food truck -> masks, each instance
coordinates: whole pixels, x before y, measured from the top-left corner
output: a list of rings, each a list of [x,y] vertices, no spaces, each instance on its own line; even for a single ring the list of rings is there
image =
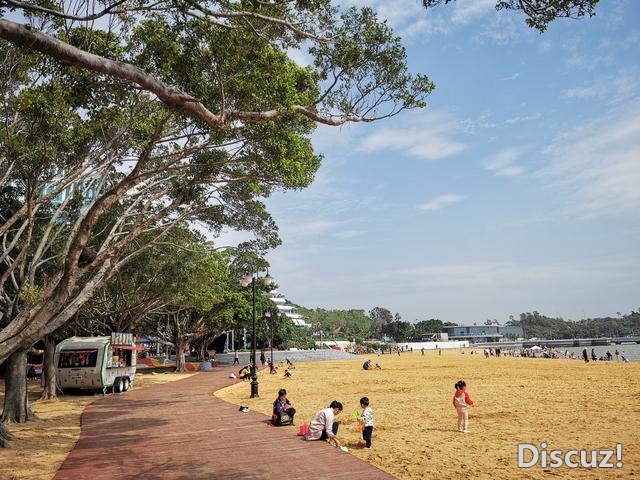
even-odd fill
[[[57,384],[62,390],[69,389],[80,389],[101,390],[105,392],[109,389],[117,393],[127,391],[133,382],[136,374],[136,354],[134,336],[130,333],[112,333],[111,336],[91,337],[71,337],[59,343],[56,347],[54,362],[56,366]]]

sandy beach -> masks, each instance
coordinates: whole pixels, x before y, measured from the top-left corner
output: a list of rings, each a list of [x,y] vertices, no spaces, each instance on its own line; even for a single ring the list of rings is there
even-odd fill
[[[344,412],[336,418],[341,422],[339,437],[354,455],[404,480],[471,478],[535,479],[547,475],[570,479],[636,478],[640,471],[640,442],[637,432],[640,425],[639,383],[640,363],[600,362],[586,364],[576,360],[529,359],[504,357],[498,358],[444,350],[441,357],[431,350],[423,357],[420,352],[364,357],[351,361],[300,362],[295,365],[292,378],[283,378],[284,367],[275,376],[262,369],[259,375],[260,399],[250,399],[250,384],[244,380],[214,394],[223,399],[269,415],[278,389],[284,387],[297,410],[295,426],[282,427],[295,436],[301,424],[309,421],[314,413],[335,399],[344,403]],[[58,402],[36,401],[38,386],[31,383],[33,409],[41,420],[9,427],[16,439],[11,449],[0,450],[0,478],[10,480],[50,480],[77,440],[80,429],[80,415],[85,406],[102,395],[66,395]],[[547,452],[554,450],[615,450],[617,444],[622,444],[621,460],[613,457],[609,463],[623,462],[622,468],[542,467],[540,462],[529,468],[518,468],[518,443],[538,445],[547,443]],[[455,382],[463,378],[477,407],[470,410],[471,434],[456,432],[456,413],[451,403]],[[352,412],[359,409],[359,397],[368,396],[376,415],[372,449],[365,449]],[[135,388],[155,383],[182,379],[184,374],[139,375]],[[364,371],[361,366],[366,357],[382,364],[383,370]],[[523,460],[531,461],[529,452]],[[580,462],[579,455],[571,460]]]
[[[592,362],[587,364],[577,360],[530,359],[463,354],[457,351],[444,351],[440,357],[433,350],[422,356],[419,352],[363,357],[358,361],[297,363],[292,378],[283,378],[283,367],[276,376],[262,370],[259,376],[260,399],[249,399],[250,385],[244,381],[215,394],[226,400],[268,414],[279,388],[284,387],[296,409],[296,426],[286,427],[296,434],[301,423],[309,421],[314,413],[335,399],[344,403],[344,412],[336,418],[341,421],[338,437],[349,447],[349,452],[404,480],[431,478],[539,478],[543,475],[552,475],[556,478],[635,478],[640,472],[640,400],[640,363]],[[622,444],[621,468],[541,467],[542,452],[537,464],[529,468],[518,468],[518,443],[539,445],[547,443],[546,451],[561,450],[563,455],[570,450],[616,450],[616,444]],[[478,406],[470,410],[470,433],[464,434],[456,431],[456,414],[451,402],[455,381],[465,379],[469,394]],[[352,411],[359,409],[359,397],[368,396],[376,415],[372,449],[365,449]],[[382,370],[364,371],[361,366],[366,357],[381,364]],[[522,460],[530,462],[533,454],[526,449]],[[580,455],[569,457],[569,461],[580,463]],[[585,456],[586,464],[591,462],[591,451]],[[614,454],[610,462],[613,466],[619,461]],[[605,459],[598,453],[598,464]]]

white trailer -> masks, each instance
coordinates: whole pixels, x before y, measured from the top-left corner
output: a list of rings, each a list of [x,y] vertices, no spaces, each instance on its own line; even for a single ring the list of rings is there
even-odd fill
[[[114,392],[119,393],[128,390],[134,380],[136,372],[136,351],[134,339],[132,334],[115,333],[110,336],[98,337],[71,337],[61,342],[56,346],[55,357],[57,384],[62,390],[69,389],[80,389],[101,390],[105,393],[109,388]]]

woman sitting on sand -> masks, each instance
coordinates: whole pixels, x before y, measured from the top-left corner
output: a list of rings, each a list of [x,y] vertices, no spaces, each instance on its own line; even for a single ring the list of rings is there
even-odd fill
[[[343,405],[339,402],[335,400],[331,402],[328,408],[323,409],[316,413],[309,425],[307,433],[305,437],[308,440],[325,440],[329,443],[338,447],[340,447],[340,443],[336,436],[338,430],[339,424],[334,421],[335,416],[341,413],[343,409]]]

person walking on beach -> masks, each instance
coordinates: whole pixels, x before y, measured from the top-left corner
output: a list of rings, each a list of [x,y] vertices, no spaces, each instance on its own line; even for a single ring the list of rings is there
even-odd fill
[[[457,413],[457,427],[459,432],[465,433],[469,433],[468,411],[468,407],[474,405],[474,403],[470,397],[466,390],[466,383],[464,380],[460,380],[455,385],[456,390],[453,399],[453,405],[456,409]]]
[[[370,408],[369,403],[370,403],[368,397],[362,397],[360,400],[360,404],[362,411],[358,420],[359,423],[362,429],[362,437],[366,444],[366,448],[371,448],[372,435],[374,423],[373,422],[373,417],[374,411]]]
[[[339,425],[335,420],[334,422],[335,417],[341,413],[343,409],[343,404],[335,400],[328,407],[323,409],[316,413],[309,424],[307,433],[305,439],[310,441],[315,440],[326,440],[328,443],[337,447],[341,447],[340,443],[336,436],[338,431]]]
[[[239,364],[239,353],[237,349],[236,349],[234,354],[234,358],[233,365]]]
[[[586,363],[590,362],[589,361],[588,353],[586,348],[584,348],[582,354],[583,358],[585,362]]]

